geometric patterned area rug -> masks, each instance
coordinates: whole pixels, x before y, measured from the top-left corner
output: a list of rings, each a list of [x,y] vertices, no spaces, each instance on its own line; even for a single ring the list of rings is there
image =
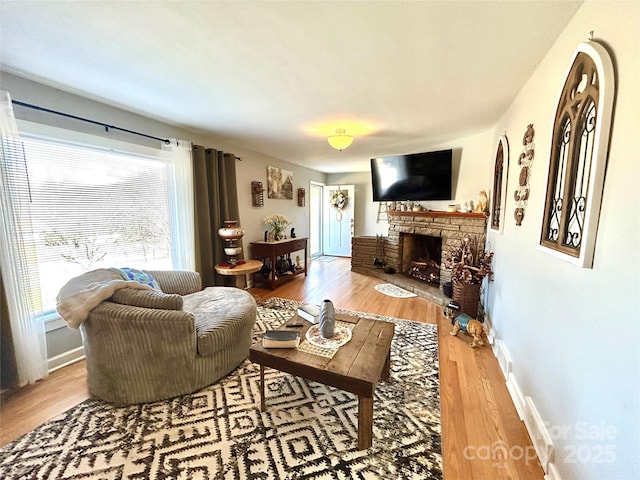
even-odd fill
[[[388,296],[399,298],[408,298],[418,296],[414,293],[410,292],[395,285],[387,283],[383,284],[378,284],[374,286],[375,290]]]
[[[155,403],[118,407],[96,399],[89,399],[5,446],[0,452],[0,479],[132,479],[212,480],[217,479],[442,479],[437,340],[436,325],[361,313],[365,317],[396,323],[391,352],[391,374],[389,382],[380,381],[375,392],[372,448],[357,450],[357,397],[352,394],[271,369],[265,369],[267,412],[260,412],[259,367],[246,360],[235,371],[215,384],[194,393]],[[267,329],[277,327],[293,315],[299,303],[273,297],[258,307],[259,317],[254,329],[255,340]],[[337,310],[347,315],[357,313]]]

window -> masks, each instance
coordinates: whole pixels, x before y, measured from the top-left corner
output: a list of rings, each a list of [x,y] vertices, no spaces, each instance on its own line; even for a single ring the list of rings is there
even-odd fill
[[[504,219],[506,196],[507,180],[509,164],[509,149],[507,137],[504,135],[499,138],[494,168],[494,176],[491,207],[491,229],[502,232],[504,223]]]
[[[579,45],[573,58],[560,95],[551,135],[551,150],[540,245],[543,250],[579,266],[588,268],[592,266],[598,220],[603,187],[614,93],[614,77],[612,64],[607,51],[595,41]]]
[[[29,198],[28,208],[17,212],[19,224],[30,224],[31,238],[29,265],[33,311],[44,314],[53,313],[57,292],[72,277],[96,268],[125,267],[156,269],[189,268],[183,261],[183,256],[177,247],[183,248],[176,225],[183,216],[175,208],[178,191],[175,163],[161,150],[144,148],[145,154],[127,152],[76,144],[23,134],[26,179]]]

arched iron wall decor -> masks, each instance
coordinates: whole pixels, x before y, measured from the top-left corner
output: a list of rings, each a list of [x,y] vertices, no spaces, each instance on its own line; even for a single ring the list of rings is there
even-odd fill
[[[491,229],[501,233],[504,227],[504,223],[506,199],[509,165],[509,145],[506,133],[499,138],[498,143],[494,167],[494,175],[490,212],[491,218],[490,225]]]
[[[545,200],[543,222],[540,239],[540,248],[549,253],[581,267],[592,268],[594,249],[602,196],[614,100],[615,79],[612,62],[606,49],[594,40],[578,45],[570,64],[559,97],[551,134],[549,167]]]

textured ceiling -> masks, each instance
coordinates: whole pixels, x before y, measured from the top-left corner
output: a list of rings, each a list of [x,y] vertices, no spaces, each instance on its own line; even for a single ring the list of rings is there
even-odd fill
[[[0,16],[0,61],[5,71],[176,125],[216,134],[246,148],[326,172],[362,171],[368,169],[369,157],[422,151],[437,143],[490,128],[513,99],[582,2],[570,1],[315,2],[123,1],[78,2],[62,1],[2,1]],[[356,137],[353,145],[343,152],[334,151],[324,138],[340,126]]]

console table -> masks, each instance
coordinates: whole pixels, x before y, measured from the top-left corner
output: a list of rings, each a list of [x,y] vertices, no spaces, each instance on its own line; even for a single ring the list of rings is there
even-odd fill
[[[300,274],[307,275],[307,238],[294,238],[283,240],[270,242],[260,241],[250,243],[251,247],[251,254],[253,259],[268,259],[265,263],[271,269],[267,278],[263,273],[259,272],[253,274],[254,283],[259,284],[264,284],[273,290],[280,284],[289,280]],[[278,275],[276,271],[277,257],[282,256],[291,257],[291,253],[304,250],[304,266],[284,275]]]

